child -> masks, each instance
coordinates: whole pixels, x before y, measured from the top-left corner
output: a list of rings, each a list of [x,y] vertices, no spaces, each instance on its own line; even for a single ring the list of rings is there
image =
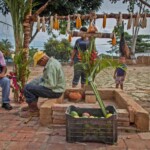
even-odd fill
[[[123,90],[123,83],[125,79],[126,74],[127,66],[125,63],[126,61],[125,57],[120,57],[119,62],[120,63],[118,67],[116,69],[114,73],[114,77],[116,84],[116,88],[118,88],[120,84],[120,88]]]

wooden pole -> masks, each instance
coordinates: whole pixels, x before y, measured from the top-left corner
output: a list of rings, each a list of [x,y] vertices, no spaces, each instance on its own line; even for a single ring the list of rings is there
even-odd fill
[[[90,14],[82,15],[80,16],[82,20],[98,19],[102,19],[104,16],[105,15],[106,15],[107,18],[111,18],[118,19],[120,14],[119,13],[117,14],[111,13],[111,14],[95,14],[94,13]],[[60,20],[67,20],[68,18],[68,16],[58,16],[56,17]],[[128,19],[130,18],[130,14],[122,14],[122,19]],[[78,14],[73,14],[75,15],[69,15],[71,20],[75,20],[76,19]],[[30,17],[30,20],[34,21],[32,22],[37,22],[37,18],[35,15],[34,17]],[[45,17],[45,21],[48,23],[50,19],[50,17]],[[134,14],[133,13],[132,18],[136,18],[137,14]],[[141,18],[145,16],[145,14],[140,14],[140,16]],[[150,14],[146,14],[146,17],[150,17]],[[42,18],[40,20],[42,23]]]
[[[86,33],[75,31],[69,33],[72,35],[70,36],[75,37],[79,37],[83,36],[88,37],[101,38],[113,38],[114,37],[114,33],[102,33],[98,32],[94,33]]]

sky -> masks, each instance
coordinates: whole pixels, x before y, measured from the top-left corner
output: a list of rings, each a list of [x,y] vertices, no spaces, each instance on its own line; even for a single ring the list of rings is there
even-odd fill
[[[97,14],[108,13],[117,13],[121,12],[124,13],[128,13],[127,10],[127,5],[123,4],[120,2],[119,2],[116,4],[109,4],[111,3],[107,0],[105,0],[101,7],[97,13]],[[44,49],[43,47],[45,42],[47,42],[47,41],[50,37],[46,32],[42,32],[42,31],[38,33],[34,40],[30,45],[30,47],[32,47],[40,49]],[[12,27],[10,27],[0,23],[0,40],[3,39],[8,39],[14,46],[14,42],[13,33]],[[116,24],[116,20],[114,19],[107,19],[107,22],[106,27],[104,30],[102,27],[102,19],[97,19],[96,21],[96,25],[98,29],[98,31],[104,33],[104,32],[111,33],[113,29]],[[100,54],[101,53],[106,53],[106,51],[110,50],[111,45],[109,43],[108,45],[108,40],[111,40],[109,39],[102,39],[98,38],[100,39],[96,39],[96,46]],[[140,29],[139,35],[140,34],[150,34],[150,19],[148,19],[148,24],[147,28],[143,29]],[[1,13],[0,15],[0,21],[3,21],[7,23],[11,24],[11,19],[10,15],[7,15],[5,18]],[[127,31],[130,35],[132,32],[131,28],[130,30],[128,30],[126,28],[126,24],[125,26],[125,31]],[[73,46],[77,38],[73,38],[71,43]],[[63,35],[59,36],[59,39],[63,38],[67,38],[67,36],[61,36]],[[127,24],[127,20],[123,21]]]

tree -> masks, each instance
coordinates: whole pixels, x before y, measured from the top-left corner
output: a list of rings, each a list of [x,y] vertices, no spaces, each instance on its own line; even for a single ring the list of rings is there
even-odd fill
[[[20,85],[21,89],[24,85],[27,79],[28,75],[28,66],[26,49],[24,49],[24,20],[27,15],[30,11],[31,7],[30,2],[29,0],[28,1],[24,0],[14,0],[16,1],[8,0],[1,0],[0,2],[0,6],[4,5],[5,6],[5,10],[2,10],[1,6],[0,9],[5,15],[9,10],[12,20],[12,24],[14,33],[15,47],[15,57],[13,57],[17,60],[14,60],[15,64],[15,73],[17,77],[18,83],[20,83],[21,87]],[[14,96],[16,100],[17,102],[18,100],[18,90],[16,90]],[[22,99],[21,100],[22,102]]]
[[[134,0],[134,2],[139,2],[150,8],[150,2],[149,4],[148,0]],[[126,3],[132,1],[130,0],[124,0],[121,2]],[[113,3],[115,3],[119,0],[109,0]]]
[[[97,10],[100,6],[103,1],[103,0],[99,1],[93,0],[95,1],[89,1],[85,0],[81,1],[80,0],[72,1],[71,0],[67,1],[59,0],[60,1],[42,0],[44,1],[34,0],[32,3],[32,0],[14,0],[16,1],[8,0],[0,0],[0,9],[5,16],[9,11],[12,18],[12,22],[14,31],[15,47],[16,59],[19,58],[18,61],[14,61],[19,64],[15,64],[15,71],[17,76],[19,76],[17,79],[21,81],[22,87],[23,87],[27,79],[26,75],[28,75],[28,66],[27,59],[28,61],[29,44],[34,38],[38,32],[32,33],[34,24],[34,20],[33,22],[29,19],[33,18],[37,18],[38,15],[44,15],[44,14],[48,16],[55,13],[59,14],[61,11],[63,15],[64,13],[69,12],[66,14],[75,13],[79,13],[80,11],[84,11],[82,12]],[[50,8],[45,9],[48,5],[48,3]],[[22,64],[26,64],[27,65],[22,65]],[[38,1],[38,6],[37,4]],[[22,55],[20,56],[17,55]],[[22,62],[19,61],[21,60]]]
[[[98,0],[100,1],[94,0],[93,1],[81,0],[83,1],[79,0],[74,1],[70,0],[57,0],[52,2],[49,0],[49,3],[48,6],[38,15],[43,16],[48,16],[57,14],[60,15],[67,15],[76,13],[84,14],[88,13],[92,11],[97,11],[99,9],[103,2],[103,0]],[[9,7],[7,2],[5,2],[10,0],[0,0],[0,9],[4,15],[8,14],[10,12],[11,14],[11,9]],[[38,10],[44,5],[48,2],[48,0],[34,0],[34,5],[31,13],[33,13],[33,14]],[[30,37],[31,35],[30,44],[32,41],[38,33],[38,30],[36,30],[33,34],[33,29],[34,23],[32,23],[31,26],[31,32]],[[24,3],[32,0],[19,0],[19,2],[17,2],[18,0],[14,2],[17,3],[23,2],[26,6],[28,5]],[[15,4],[9,2],[10,4],[10,6],[13,6]],[[26,11],[21,8],[23,12]],[[47,28],[49,27],[48,25]],[[21,5],[23,5],[22,3]],[[61,31],[60,33],[62,33]]]
[[[59,41],[55,39],[51,38],[44,44],[45,52],[46,52],[48,56],[53,56],[57,59],[64,62],[68,62],[69,58],[70,58],[70,54],[72,49],[72,47],[68,41],[69,40],[63,39],[60,41]]]
[[[124,0],[121,2],[125,3],[129,3],[128,8],[127,10],[132,13],[134,13],[134,9],[136,4],[139,8],[139,12],[137,13],[142,14],[150,12],[148,11],[150,10],[146,9],[146,5],[148,8],[150,5],[148,1],[146,0]],[[141,25],[141,20],[138,21],[138,26],[133,26],[132,29],[132,40],[131,44],[132,42],[131,49],[131,58],[135,59],[133,58],[135,58],[136,46],[137,39],[138,35]],[[115,3],[118,1],[116,0],[109,0],[113,3]]]

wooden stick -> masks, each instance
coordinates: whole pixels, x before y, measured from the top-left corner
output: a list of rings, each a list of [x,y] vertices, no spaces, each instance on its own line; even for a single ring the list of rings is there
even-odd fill
[[[113,38],[114,34],[115,33],[102,33],[98,32],[94,33],[86,33],[75,31],[69,33],[72,35],[70,36],[75,37],[79,37],[83,36],[88,37],[101,38]]]

